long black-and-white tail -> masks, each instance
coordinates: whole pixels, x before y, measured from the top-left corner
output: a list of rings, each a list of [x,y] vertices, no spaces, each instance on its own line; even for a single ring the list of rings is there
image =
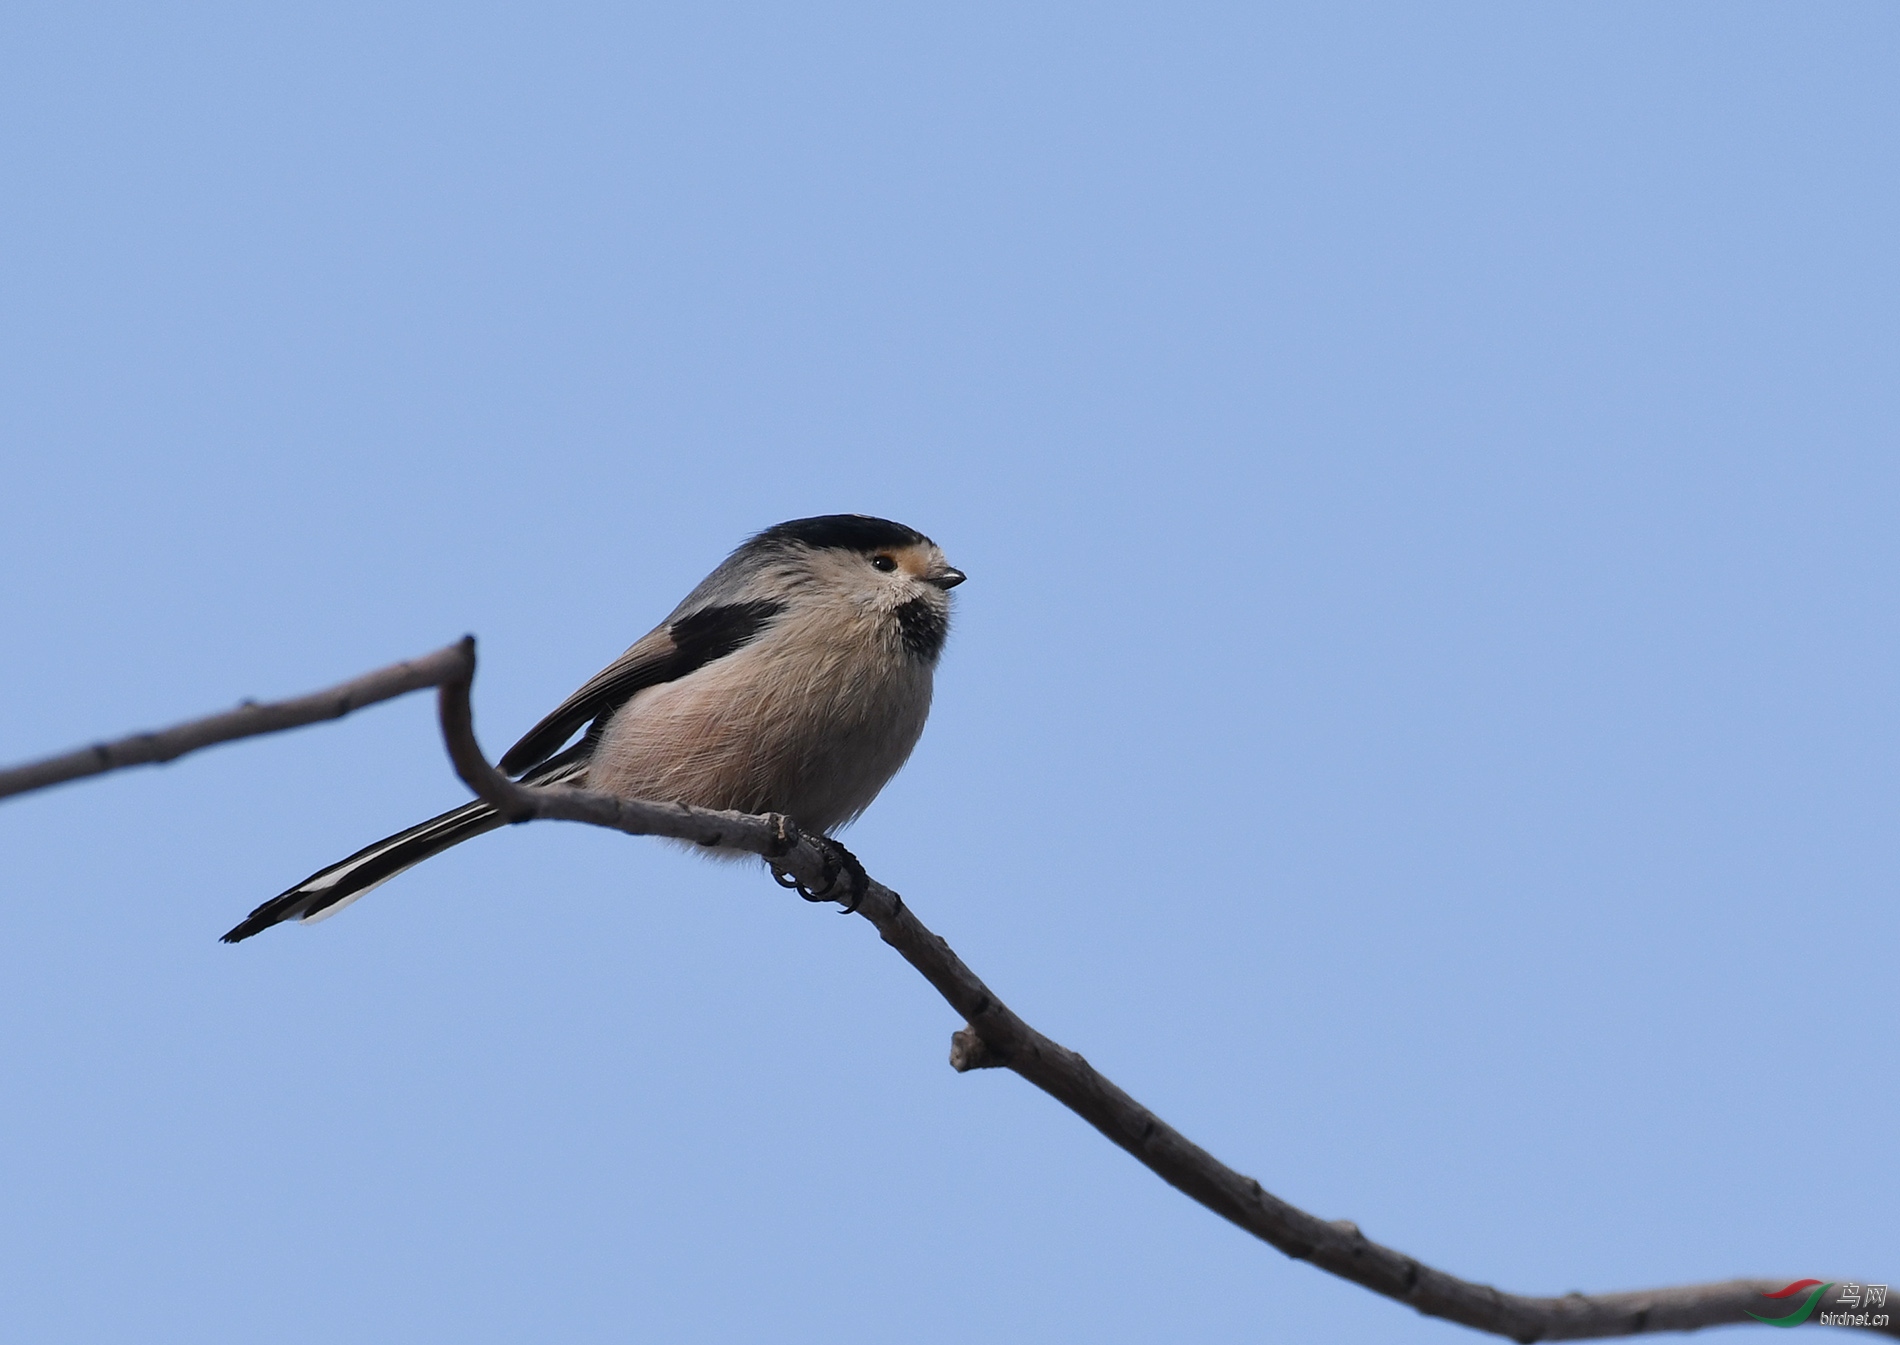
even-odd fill
[[[386,838],[314,874],[292,888],[260,905],[243,921],[221,937],[223,942],[235,943],[283,921],[298,919],[308,922],[331,915],[378,886],[415,865],[463,841],[503,825],[493,806],[478,800]]]
[[[505,824],[491,805],[477,800],[385,838],[320,871],[263,904],[222,937],[223,942],[236,943],[281,922],[296,919],[307,923],[326,918],[397,875],[457,844]],[[588,741],[541,765],[523,778],[523,784],[538,785],[577,782],[584,774],[586,753],[593,745]]]

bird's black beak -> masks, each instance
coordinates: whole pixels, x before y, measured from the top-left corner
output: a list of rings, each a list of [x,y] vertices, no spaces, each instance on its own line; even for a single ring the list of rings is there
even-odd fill
[[[962,571],[948,567],[940,573],[930,576],[927,581],[946,591],[964,582],[967,577]]]

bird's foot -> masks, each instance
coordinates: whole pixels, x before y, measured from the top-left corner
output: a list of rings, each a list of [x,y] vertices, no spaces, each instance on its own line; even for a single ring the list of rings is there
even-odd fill
[[[810,902],[838,901],[843,904],[842,914],[850,914],[857,911],[868,891],[870,879],[861,862],[844,846],[830,837],[813,836],[824,856],[823,879],[815,891],[796,877],[771,864],[772,877],[782,886],[797,891],[802,898]],[[839,890],[842,881],[845,890],[842,895]]]

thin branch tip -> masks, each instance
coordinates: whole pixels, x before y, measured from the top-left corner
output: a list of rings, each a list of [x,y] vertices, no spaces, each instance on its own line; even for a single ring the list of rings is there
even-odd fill
[[[471,791],[492,806],[509,822],[528,821],[540,814],[537,796],[545,794],[509,779],[490,763],[482,751],[474,733],[471,693],[476,664],[476,640],[469,634],[454,646],[461,659],[456,673],[438,685],[438,715],[445,745],[456,774]]]

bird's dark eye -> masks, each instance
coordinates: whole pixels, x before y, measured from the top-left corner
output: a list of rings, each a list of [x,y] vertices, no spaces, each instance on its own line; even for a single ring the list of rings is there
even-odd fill
[[[887,573],[892,572],[897,568],[895,560],[891,556],[879,554],[873,557],[871,562],[875,569]]]

